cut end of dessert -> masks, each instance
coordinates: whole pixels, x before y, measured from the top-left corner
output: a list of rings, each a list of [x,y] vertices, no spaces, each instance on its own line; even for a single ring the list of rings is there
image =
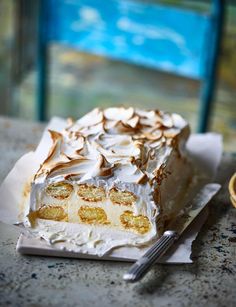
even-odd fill
[[[150,222],[147,216],[143,215],[134,215],[134,209],[135,203],[139,200],[140,196],[139,197],[132,192],[127,190],[121,190],[116,187],[113,187],[107,190],[103,187],[92,184],[72,184],[65,182],[57,182],[59,183],[49,184],[45,189],[45,194],[42,198],[42,204],[35,213],[35,217],[41,219],[95,225],[105,225],[118,228],[122,230],[134,232],[141,234],[147,233],[151,228]]]

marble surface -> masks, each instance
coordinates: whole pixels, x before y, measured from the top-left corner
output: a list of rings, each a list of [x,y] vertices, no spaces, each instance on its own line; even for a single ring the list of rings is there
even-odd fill
[[[141,282],[134,284],[126,284],[122,279],[122,274],[130,267],[128,263],[111,262],[34,256],[23,256],[14,251],[19,234],[19,229],[0,223],[0,306],[119,306],[228,306],[236,306],[236,210],[230,204],[227,187],[230,176],[236,171],[236,155],[225,153],[219,169],[216,181],[223,185],[222,191],[209,203],[209,217],[193,246],[193,255],[195,263],[186,265],[155,265]],[[23,154],[35,148],[41,136],[44,125],[0,117],[0,183]]]

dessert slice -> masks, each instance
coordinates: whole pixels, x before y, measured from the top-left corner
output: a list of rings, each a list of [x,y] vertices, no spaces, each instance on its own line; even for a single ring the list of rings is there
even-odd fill
[[[49,131],[52,142],[51,146],[48,150],[48,155],[37,172],[32,183],[30,215],[37,219],[80,224],[85,224],[92,227],[99,226],[134,233],[143,238],[149,233],[153,237],[163,230],[165,223],[179,212],[184,205],[181,201],[192,176],[191,166],[186,156],[185,145],[189,135],[189,126],[178,114],[171,114],[156,110],[148,111],[129,108],[109,108],[104,110],[96,109],[74,122],[70,121],[64,131]]]

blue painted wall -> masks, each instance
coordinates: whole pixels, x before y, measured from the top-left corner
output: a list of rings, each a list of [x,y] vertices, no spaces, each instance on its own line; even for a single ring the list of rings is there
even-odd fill
[[[157,5],[145,4],[136,2],[115,0],[110,0],[106,3],[100,0],[47,0],[48,9],[47,24],[46,28],[47,40],[49,40],[77,48],[82,51],[89,52],[99,55],[107,56],[111,58],[151,67],[189,77],[196,79],[202,79],[206,73],[206,65],[205,52],[210,40],[210,30],[211,20],[208,15],[203,15],[190,11]]]

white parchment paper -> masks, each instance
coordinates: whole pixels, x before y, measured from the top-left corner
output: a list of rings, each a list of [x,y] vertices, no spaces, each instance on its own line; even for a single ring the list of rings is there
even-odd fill
[[[0,220],[8,224],[19,224],[23,221],[25,213],[29,204],[30,181],[37,170],[47,155],[47,150],[51,141],[47,129],[60,131],[66,126],[66,120],[59,118],[53,118],[49,123],[35,152],[30,152],[19,159],[2,184],[0,188]],[[50,245],[43,240],[31,236],[22,228],[24,235],[20,237],[17,248],[20,252],[34,254],[60,256],[84,258],[92,258],[110,260],[115,260],[132,261],[137,259],[145,252],[146,248],[130,247],[122,247],[114,249],[110,253],[100,257],[81,252],[75,251],[70,246],[69,251],[64,242]],[[208,133],[204,134],[192,134],[186,146],[190,155],[197,165],[202,183],[212,182],[213,180],[222,155],[222,139],[220,135],[213,133]],[[191,246],[206,218],[206,212],[204,210],[190,228],[181,238],[164,258],[162,258],[162,262],[175,263],[191,263]],[[194,195],[196,191],[190,191]]]

